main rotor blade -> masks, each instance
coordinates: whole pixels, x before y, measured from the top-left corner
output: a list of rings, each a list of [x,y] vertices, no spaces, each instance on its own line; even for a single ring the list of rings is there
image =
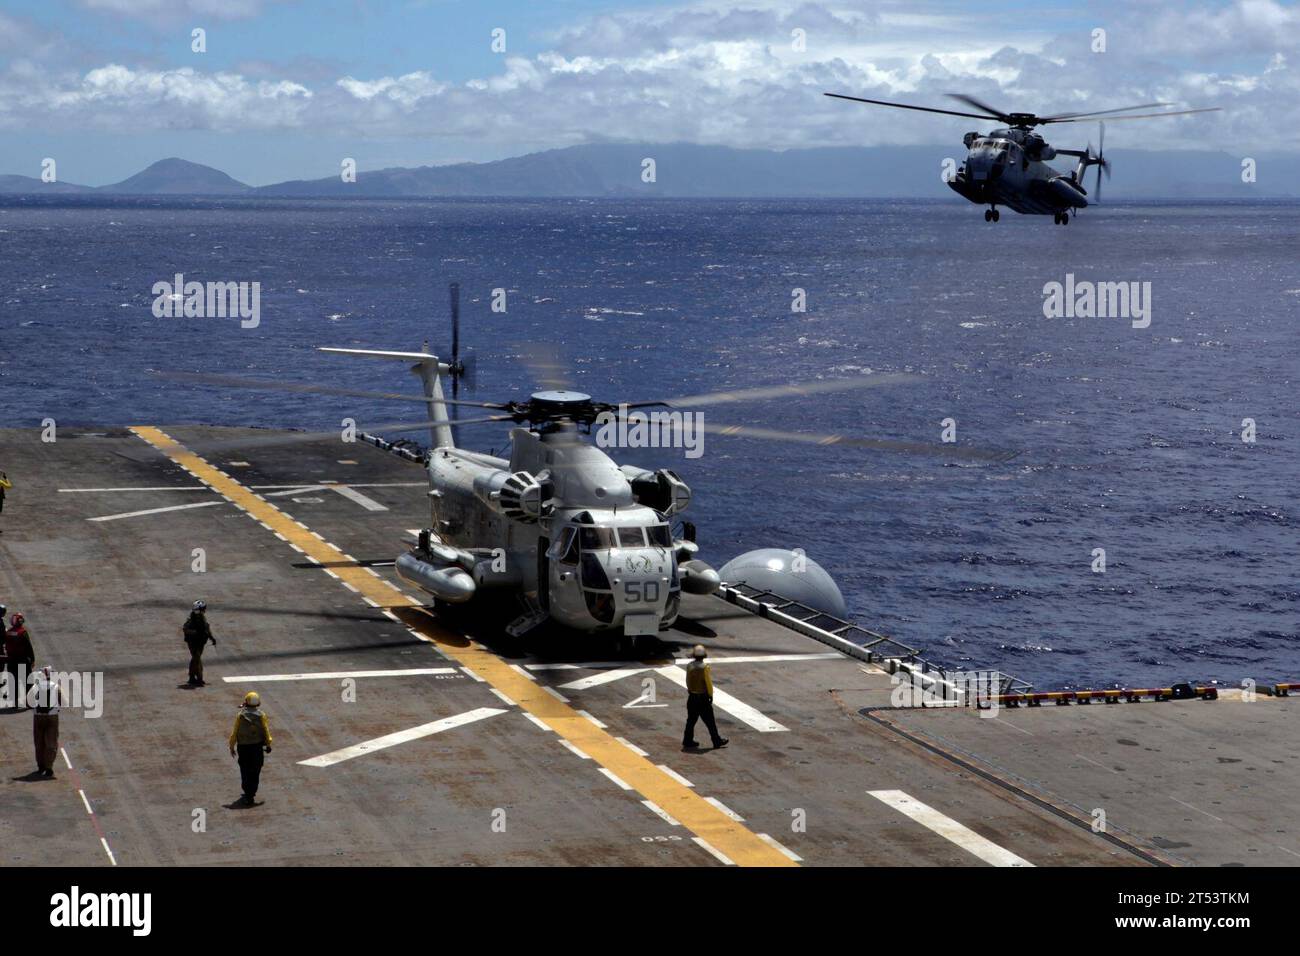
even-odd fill
[[[913,105],[863,98],[833,93],[824,93],[825,96],[869,104],[949,115],[985,119],[1002,119],[1000,115],[977,114],[953,111]]]
[[[416,395],[342,388],[286,382],[278,382],[204,373],[192,373],[155,370],[152,374],[157,377],[175,381],[254,390],[274,390],[313,394],[331,395],[424,403],[428,403],[430,399]],[[465,405],[484,408],[503,409],[509,407],[503,404],[441,399],[435,399],[433,403],[447,405]]]
[[[1005,122],[1009,122],[1010,118],[1008,114],[973,97],[965,94],[960,94],[948,93],[947,96],[977,108],[988,112],[993,117]]]
[[[344,445],[340,429],[320,432],[287,432],[210,442],[186,443],[187,447],[204,454],[216,451],[239,450],[327,441],[334,441]],[[425,421],[417,423],[389,423],[356,428],[357,434],[364,433],[421,431],[446,422]],[[500,415],[474,419],[459,420],[454,423],[459,426],[515,420],[512,415]]]
[[[1219,111],[1223,108],[1214,107],[1156,113],[1118,116],[1111,116],[1108,121],[1116,121],[1149,118],[1157,118],[1169,116]],[[1061,123],[1084,121],[1090,121],[1091,117],[1086,116],[1082,117],[1054,120],[1045,120],[1042,122]]]
[[[900,384],[907,384],[921,381],[921,376],[905,374],[888,374],[884,375],[817,381],[806,383],[758,387],[699,394],[668,399],[663,401],[630,403],[625,407],[632,408],[660,405],[682,408],[696,407],[743,401],[820,394]]]
[[[1016,456],[1016,451],[964,448],[946,444],[934,444],[862,438],[836,434],[820,434],[786,431],[755,426],[723,425],[712,423],[701,423],[699,427],[705,432],[721,435],[829,446],[833,445],[950,458],[996,462],[1006,461]]]
[[[1063,120],[1068,118],[1073,119],[1106,115],[1138,109],[1144,109],[1170,106],[1175,104],[1162,102],[1152,102],[1154,103],[1141,104],[1110,110],[1075,112],[1056,114],[1041,118],[1041,122],[1051,122]]]
[[[529,370],[535,384],[541,388],[555,390],[572,390],[568,364],[551,343],[534,343],[523,343],[519,358]]]

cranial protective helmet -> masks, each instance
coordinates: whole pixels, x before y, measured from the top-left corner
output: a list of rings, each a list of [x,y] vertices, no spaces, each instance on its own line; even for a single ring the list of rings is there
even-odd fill
[[[260,707],[260,696],[255,692],[248,692],[243,699],[244,706],[249,707]]]
[[[194,602],[193,606],[193,610],[197,612],[202,612],[206,610],[206,601],[199,600]]]
[[[692,655],[695,659],[703,659],[707,656],[707,652],[703,645],[698,644],[693,648]]]

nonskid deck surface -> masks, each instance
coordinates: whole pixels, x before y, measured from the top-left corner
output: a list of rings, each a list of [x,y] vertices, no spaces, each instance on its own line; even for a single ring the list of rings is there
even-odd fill
[[[257,444],[266,431],[176,426],[158,429],[69,429],[47,445],[36,430],[0,430],[0,465],[16,483],[0,521],[0,601],[27,614],[40,665],[104,675],[103,716],[93,719],[65,710],[56,781],[31,781],[31,718],[26,712],[0,714],[0,860],[3,864],[862,865],[1140,865],[1166,859],[1150,849],[1164,840],[1173,861],[1221,862],[1177,846],[1199,836],[1162,813],[1160,786],[1145,791],[1138,758],[1154,747],[1169,762],[1202,760],[1209,739],[1227,751],[1243,740],[1255,741],[1278,790],[1294,784],[1283,758],[1291,701],[1270,701],[1260,719],[1239,702],[1126,705],[982,720],[971,713],[892,711],[906,735],[859,711],[889,706],[889,676],[715,598],[687,598],[682,619],[648,659],[621,658],[599,641],[513,643],[475,617],[438,619],[386,566],[427,518],[422,470],[363,443]],[[225,740],[244,691],[258,690],[275,733],[257,808],[230,809],[240,786]],[[726,750],[681,750],[684,692],[679,661],[695,642],[709,647]],[[1098,722],[1148,721],[1157,712],[1162,720],[1139,730],[1094,731],[1139,740],[1123,770],[1051,754]],[[183,689],[187,657],[179,629],[192,600],[205,599],[218,645],[205,653],[207,688]],[[1092,804],[1090,787],[1105,793],[1122,832],[1100,836],[1064,810]],[[1196,708],[1216,708],[1195,739],[1165,731]],[[1023,768],[1028,799],[979,763]],[[1267,835],[1284,826],[1258,814],[1237,824]],[[1192,795],[1185,802],[1227,820],[1226,811]],[[1204,768],[1230,779],[1236,763]],[[953,756],[987,750],[967,766]],[[207,570],[193,570],[199,548]]]

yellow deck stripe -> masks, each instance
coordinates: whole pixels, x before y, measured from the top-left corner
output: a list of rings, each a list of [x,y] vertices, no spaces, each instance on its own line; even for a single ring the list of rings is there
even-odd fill
[[[541,685],[518,672],[491,651],[440,628],[427,616],[420,628],[444,654],[471,670],[579,749],[740,866],[792,866],[796,864],[647,759],[638,755],[565,703],[545,691]],[[332,575],[384,607],[420,607],[387,582],[360,567],[337,565],[341,553],[268,502],[155,427],[139,426],[130,430],[217,492],[322,564],[329,564]]]

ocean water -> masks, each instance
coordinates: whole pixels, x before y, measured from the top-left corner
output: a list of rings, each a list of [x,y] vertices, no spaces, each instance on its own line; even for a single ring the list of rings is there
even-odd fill
[[[879,372],[915,372],[920,381],[888,388],[707,408],[706,421],[938,442],[943,419],[955,418],[959,443],[1019,451],[1008,464],[974,465],[893,454],[709,436],[698,460],[673,450],[627,452],[622,460],[677,469],[692,486],[704,557],[717,564],[756,546],[802,547],[837,579],[856,621],[892,634],[945,664],[998,667],[1046,687],[1300,679],[1300,423],[1300,228],[1300,204],[1120,204],[1086,212],[1066,227],[1006,212],[997,225],[960,202],[800,201],[361,201],[0,200],[0,425],[34,427],[46,416],[67,424],[210,423],[332,429],[345,414],[365,423],[401,420],[411,409],[379,402],[173,384],[150,370],[204,371],[397,391],[412,386],[393,366],[319,355],[315,346],[447,347],[447,282],[461,282],[465,345],[479,357],[478,398],[524,398],[534,383],[519,356],[549,342],[570,362],[574,384],[602,400],[651,400],[704,391]],[[155,319],[152,286],[180,271],[187,279],[261,282],[261,325],[243,330],[234,319]],[[1137,330],[1127,318],[1045,318],[1044,285],[1075,280],[1150,282],[1151,326]],[[485,450],[505,445],[505,426],[466,428],[462,443]],[[507,312],[490,311],[491,289],[507,289]],[[807,312],[791,312],[793,289],[806,290]],[[1245,418],[1256,421],[1256,442],[1241,440]],[[1095,548],[1105,548],[1106,572],[1093,572]]]

